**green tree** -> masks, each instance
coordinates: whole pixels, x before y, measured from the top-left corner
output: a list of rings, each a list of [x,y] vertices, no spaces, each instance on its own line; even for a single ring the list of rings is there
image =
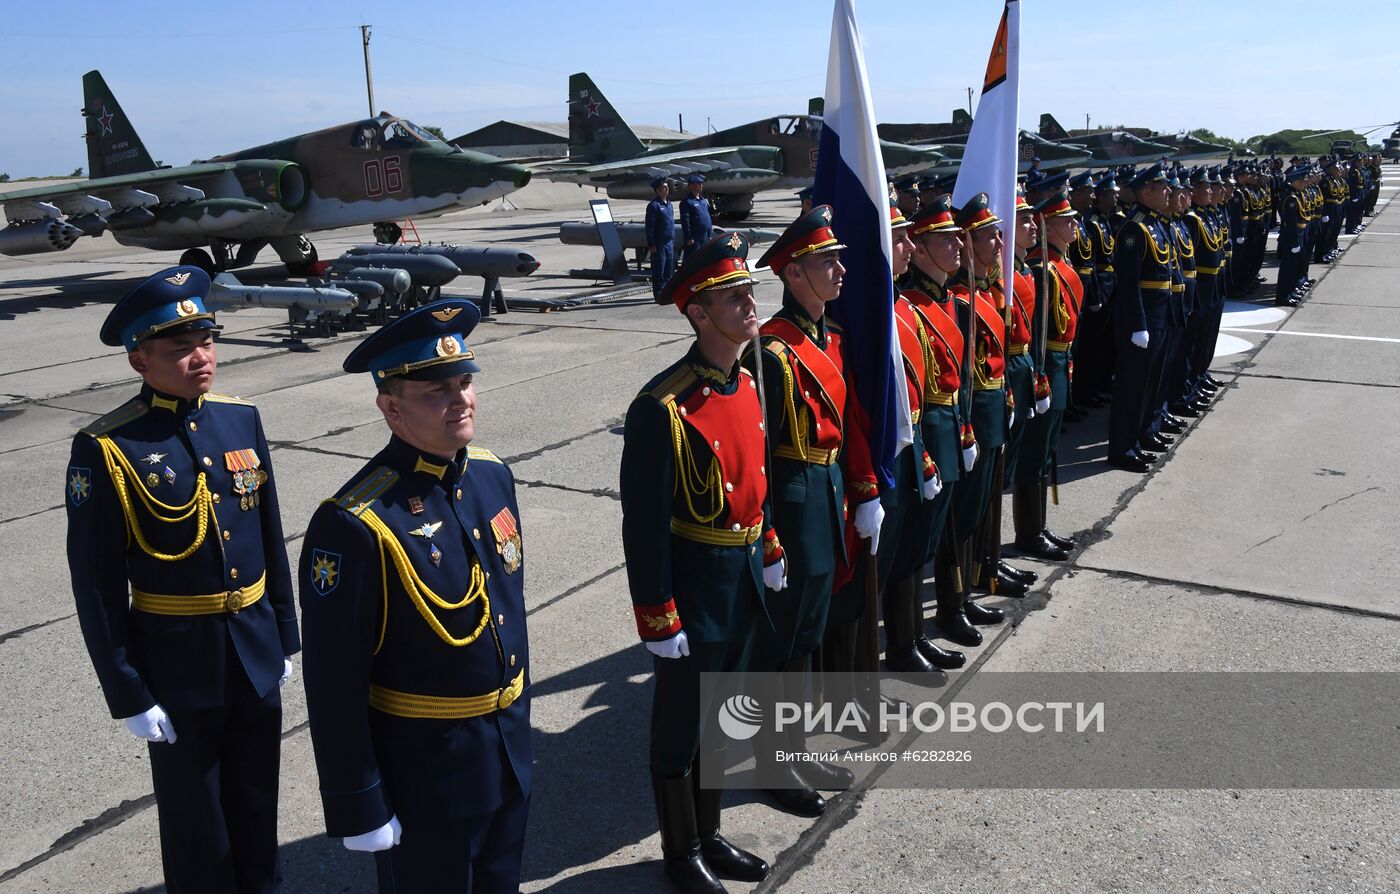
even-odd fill
[[[446,138],[444,132],[440,127],[434,126],[424,126],[422,129],[431,134],[438,139],[446,143]]]
[[[83,167],[78,167],[68,176],[73,177],[83,177]]]
[[[11,176],[7,173],[0,173],[0,183],[9,182]]]

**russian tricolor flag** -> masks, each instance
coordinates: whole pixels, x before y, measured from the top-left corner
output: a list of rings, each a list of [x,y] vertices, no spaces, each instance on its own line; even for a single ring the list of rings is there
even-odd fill
[[[840,258],[846,270],[840,297],[828,306],[832,317],[846,330],[847,365],[855,380],[857,396],[870,421],[870,449],[882,491],[894,487],[894,456],[913,440],[910,413],[903,396],[902,365],[894,321],[888,188],[853,0],[835,0],[821,135],[813,198],[814,204],[830,204],[834,212],[833,229],[838,239],[847,246]]]

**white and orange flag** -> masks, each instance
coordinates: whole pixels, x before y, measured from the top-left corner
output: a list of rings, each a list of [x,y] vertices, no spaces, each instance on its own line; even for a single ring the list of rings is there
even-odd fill
[[[1002,18],[993,43],[978,106],[953,194],[954,205],[960,207],[978,193],[987,192],[991,210],[1001,219],[1004,237],[1002,269],[1011,271],[1014,243],[1011,233],[1015,218],[1015,200],[1019,142],[1019,0],[1007,0]]]

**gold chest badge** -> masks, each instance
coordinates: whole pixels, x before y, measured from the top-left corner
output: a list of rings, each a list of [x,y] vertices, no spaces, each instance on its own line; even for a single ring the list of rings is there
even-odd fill
[[[523,559],[522,543],[516,519],[508,508],[503,508],[489,523],[495,537],[497,551],[501,556],[506,573],[513,573],[519,569]]]
[[[260,505],[261,499],[259,489],[268,479],[267,473],[260,468],[261,462],[254,449],[242,449],[225,453],[225,464],[232,477],[233,492],[240,496],[240,509],[246,511]]]

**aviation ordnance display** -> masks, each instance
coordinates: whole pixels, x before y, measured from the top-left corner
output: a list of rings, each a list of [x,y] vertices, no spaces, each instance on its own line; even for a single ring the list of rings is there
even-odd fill
[[[187,250],[180,260],[213,271],[249,266],[263,247],[271,246],[294,274],[309,272],[318,256],[306,233],[354,225],[436,216],[461,207],[483,204],[525,186],[531,175],[526,168],[495,157],[450,146],[409,121],[387,113],[183,166],[158,167],[97,70],[83,77],[90,180],[9,193],[1,198],[9,225],[0,232],[0,253],[15,255],[65,250],[83,235],[97,236],[108,230],[120,244],[159,250]]]

